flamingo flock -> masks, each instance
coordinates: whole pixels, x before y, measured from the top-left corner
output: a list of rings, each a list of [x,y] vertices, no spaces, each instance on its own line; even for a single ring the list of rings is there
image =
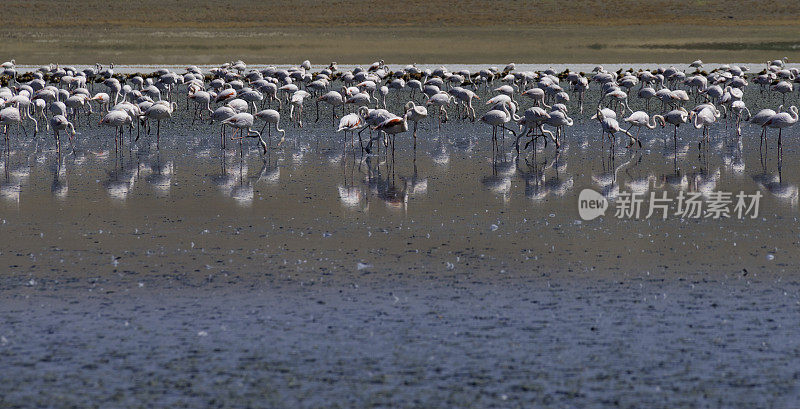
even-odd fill
[[[13,59],[1,65],[14,74],[1,76],[4,85],[0,90],[0,125],[8,151],[11,140],[10,130],[15,127],[22,130],[20,138],[37,137],[41,123],[53,134],[57,151],[61,151],[60,132],[66,132],[73,147],[76,142],[75,135],[92,126],[91,115],[100,115],[98,125],[113,128],[115,151],[122,152],[125,143],[124,132],[136,130],[135,144],[144,133],[150,135],[155,120],[155,146],[160,147],[162,122],[173,121],[176,116],[191,116],[191,123],[219,124],[220,149],[226,149],[226,140],[239,140],[240,150],[244,139],[255,138],[265,154],[271,149],[273,128],[280,136],[277,147],[285,141],[287,132],[280,123],[298,130],[320,120],[319,103],[330,105],[332,131],[343,132],[346,149],[348,132],[353,150],[357,135],[361,152],[372,155],[376,144],[394,149],[397,135],[409,134],[414,150],[418,138],[445,132],[451,120],[480,124],[491,128],[490,141],[493,152],[504,149],[505,135],[513,136],[517,153],[542,139],[545,149],[549,141],[557,151],[568,137],[567,129],[582,120],[597,121],[600,137],[616,146],[618,133],[627,137],[626,149],[642,148],[641,133],[671,125],[676,148],[680,125],[701,130],[697,143],[700,150],[712,137],[713,128],[730,125],[740,136],[742,123],[761,127],[761,145],[766,144],[769,129],[777,130],[777,151],[782,155],[783,133],[798,122],[798,108],[790,103],[798,98],[793,84],[800,81],[798,68],[787,68],[786,58],[766,62],[759,70],[727,64],[705,72],[702,60],[693,61],[685,71],[670,66],[649,70],[608,71],[599,65],[589,72],[543,70],[521,71],[512,62],[503,68],[489,67],[473,72],[463,69],[452,72],[443,66],[432,69],[412,65],[390,67],[382,59],[362,68],[342,69],[334,62],[315,69],[308,60],[288,69],[269,66],[256,69],[239,60],[203,70],[189,65],[182,74],[162,68],[146,74],[121,74],[99,64],[84,69],[54,64],[20,74]],[[751,86],[777,107],[765,107],[753,114],[744,101],[745,90]],[[305,106],[312,100],[316,109],[312,119]],[[596,95],[596,105],[586,106],[591,97]],[[365,141],[361,134],[367,129],[370,135]]]

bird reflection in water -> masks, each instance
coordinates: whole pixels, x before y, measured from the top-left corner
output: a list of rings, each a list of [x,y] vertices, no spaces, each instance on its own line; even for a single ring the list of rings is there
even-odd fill
[[[345,208],[355,210],[368,211],[368,201],[365,201],[364,188],[356,183],[356,171],[361,169],[361,163],[356,164],[354,161],[347,161],[342,167],[342,183],[337,186],[338,194],[340,202]]]
[[[11,165],[12,157],[18,156],[6,150],[3,163],[4,178],[0,184],[0,196],[6,201],[13,204],[19,204],[22,188],[27,182],[30,176],[31,168],[30,162],[31,160],[29,156],[21,156],[21,163],[15,165]]]
[[[540,202],[546,200],[548,196],[553,196],[562,197],[572,189],[574,185],[574,181],[572,176],[566,174],[567,162],[562,156],[561,152],[557,151],[552,158],[542,157],[542,159],[537,161],[538,156],[534,155],[532,159],[524,159],[524,166],[523,159],[516,158],[516,170],[525,182],[525,196],[529,199],[535,202]],[[548,176],[549,171],[552,171],[552,175]]]
[[[110,198],[117,201],[125,201],[133,188],[138,177],[139,168],[138,164],[131,163],[130,158],[127,162],[119,161],[115,161],[115,166],[112,170],[107,171],[107,179],[103,182],[103,186],[106,190]],[[118,168],[116,163],[120,163]]]
[[[413,196],[423,195],[427,193],[428,186],[428,182],[427,178],[420,177],[418,173],[417,158],[417,152],[415,146],[413,153],[413,158],[412,162],[413,168],[413,174],[409,177],[401,177],[405,183],[405,188],[408,193],[408,195]]]
[[[376,157],[368,156],[364,162],[367,173],[367,184],[370,194],[380,199],[388,208],[402,210],[407,210],[408,194],[405,183],[397,183],[394,167],[389,160],[385,162],[387,169],[385,178],[381,171],[381,162]]]
[[[762,167],[762,172],[751,176],[753,180],[759,188],[768,192],[774,197],[781,201],[789,204],[795,209],[798,204],[798,185],[787,183],[783,178],[781,165],[779,164],[774,172],[768,171],[766,167]]]
[[[508,155],[502,155],[500,158],[492,152],[491,165],[491,174],[483,177],[481,180],[482,185],[491,192],[499,195],[503,202],[509,202],[511,195],[511,177],[516,171],[516,163],[510,159]]]
[[[51,192],[56,199],[61,200],[65,200],[68,194],[69,189],[67,176],[66,167],[61,158],[60,157],[50,166],[53,177],[51,185]]]
[[[140,176],[145,176],[145,181],[154,188],[156,192],[160,197],[164,197],[168,196],[170,192],[173,173],[173,162],[169,161],[161,162],[160,153],[157,154],[154,162],[140,162],[139,164]]]

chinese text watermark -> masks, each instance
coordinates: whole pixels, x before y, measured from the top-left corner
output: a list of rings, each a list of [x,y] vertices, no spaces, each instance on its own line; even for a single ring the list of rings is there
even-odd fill
[[[657,218],[666,219],[670,217],[702,219],[718,219],[734,217],[740,219],[758,217],[760,200],[763,195],[758,191],[752,194],[748,194],[742,191],[737,193],[721,191],[713,191],[705,195],[699,192],[688,192],[680,191],[673,197],[666,191],[645,193],[620,192],[614,203],[614,216],[621,219],[646,219]],[[584,189],[579,196],[579,215],[584,220],[591,220],[604,215],[609,207],[609,202],[603,195],[591,189]]]

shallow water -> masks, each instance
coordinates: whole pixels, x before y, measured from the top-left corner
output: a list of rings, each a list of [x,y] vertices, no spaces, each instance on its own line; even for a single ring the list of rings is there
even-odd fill
[[[178,117],[162,125],[160,150],[148,135],[115,154],[112,130],[97,128],[97,115],[80,121],[75,151],[66,146],[60,159],[51,138],[25,139],[12,130],[11,152],[3,156],[0,189],[0,222],[3,266],[0,341],[0,401],[6,407],[46,406],[257,406],[287,404],[303,407],[538,406],[783,406],[797,399],[798,319],[797,129],[785,131],[782,161],[777,158],[773,133],[766,151],[759,149],[759,129],[745,125],[741,137],[723,123],[714,126],[709,147],[698,148],[700,129],[680,127],[675,155],[671,127],[642,131],[643,149],[627,150],[621,138],[613,152],[601,138],[599,124],[570,107],[576,125],[567,129],[566,143],[557,153],[551,144],[516,155],[510,134],[493,155],[489,125],[458,120],[422,123],[414,150],[409,133],[397,136],[394,153],[364,156],[333,132],[329,107],[321,105],[317,124],[313,104],[306,104],[303,129],[286,125],[287,142],[263,156],[252,139],[220,152],[218,125],[192,124],[183,99]],[[580,220],[577,199],[584,187],[604,192],[615,207],[624,191],[667,193],[728,191],[763,194],[757,219],[618,219],[612,212],[592,221]],[[780,105],[750,85],[745,98],[751,110]],[[403,101],[390,98],[390,108],[397,111]],[[596,105],[596,89],[585,106]]]

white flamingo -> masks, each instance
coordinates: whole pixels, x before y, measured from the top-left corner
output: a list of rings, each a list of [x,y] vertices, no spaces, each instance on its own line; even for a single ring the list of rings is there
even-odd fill
[[[414,146],[416,146],[416,141],[418,122],[427,118],[428,114],[426,107],[417,105],[412,101],[406,102],[405,108],[408,119],[414,122],[413,139],[414,137]]]
[[[71,122],[69,122],[65,116],[61,115],[57,115],[50,118],[49,123],[51,130],[52,128],[54,139],[56,140],[58,152],[60,153],[61,144],[59,135],[61,131],[65,131],[69,134],[70,144],[73,140],[73,137],[76,133],[74,126]]]
[[[510,132],[516,137],[516,132],[506,127],[505,124],[513,120],[517,121],[521,119],[515,116],[513,117],[508,108],[508,103],[499,103],[499,109],[493,109],[489,111],[480,118],[481,121],[492,126],[492,144],[493,152],[497,144],[497,136],[498,128]]]
[[[235,128],[234,132],[231,136],[231,140],[240,140],[240,153],[242,153],[241,143],[242,139],[249,137],[254,137],[258,138],[263,150],[266,155],[268,146],[261,136],[261,133],[252,129],[254,122],[254,117],[252,114],[245,112],[240,112],[227,119],[223,120],[221,124]],[[236,137],[237,132],[241,136]]]
[[[781,138],[782,134],[782,129],[790,127],[794,125],[798,122],[798,109],[795,105],[790,107],[790,112],[781,112],[777,113],[764,123],[763,127],[776,128],[779,130],[778,143],[779,156],[782,154],[782,142]]]
[[[666,125],[663,116],[659,115],[655,115],[651,118],[645,111],[636,111],[623,120],[631,126],[626,130],[629,131],[633,126],[637,127],[636,141],[639,141],[639,137],[642,127],[650,129],[655,129],[657,125],[657,122],[660,122],[662,127]],[[641,142],[638,143],[641,147]]]
[[[255,114],[255,118],[265,121],[265,125],[260,132],[262,135],[265,127],[268,132],[268,140],[271,144],[271,131],[272,127],[271,124],[274,124],[276,131],[281,133],[281,138],[278,144],[279,147],[285,140],[285,130],[279,127],[280,118],[280,114],[277,110],[269,109],[260,111]]]
[[[174,110],[177,106],[177,103],[173,102],[159,101],[155,103],[143,113],[143,116],[148,119],[155,119],[157,122],[157,147],[160,147],[160,125],[161,121],[171,118]]]

